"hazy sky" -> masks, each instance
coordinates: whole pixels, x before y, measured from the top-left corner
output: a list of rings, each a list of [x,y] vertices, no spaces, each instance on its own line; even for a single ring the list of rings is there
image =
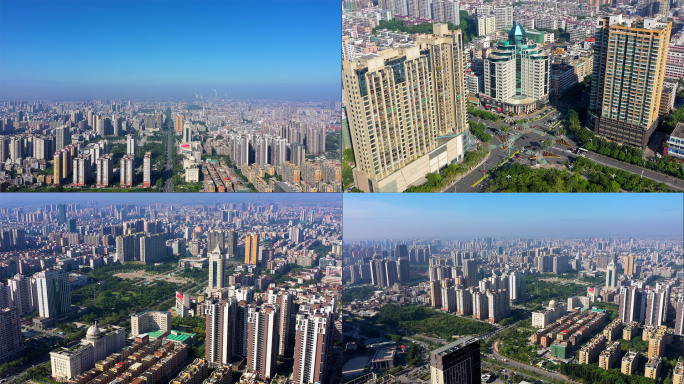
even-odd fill
[[[340,99],[341,22],[339,1],[315,0],[190,0],[186,1],[168,0],[1,0],[0,5],[0,99],[52,99],[170,97],[192,96],[194,92],[207,95],[213,89],[237,97],[262,97],[324,99]]]
[[[406,239],[431,237],[449,239],[461,239],[485,236],[518,237],[544,237],[551,236],[574,237],[610,236],[659,237],[682,239],[684,220],[683,194],[558,194],[554,193],[538,194],[484,194],[345,194],[343,201],[343,233],[345,241],[384,239]]]
[[[238,203],[246,202],[259,203],[287,203],[291,202],[309,204],[313,206],[320,204],[341,206],[342,198],[339,194],[311,193],[253,193],[245,194],[237,193],[233,194],[163,193],[1,193],[0,198],[0,207],[43,206],[47,204],[66,203],[64,204],[98,202],[102,204],[127,203],[166,203],[177,202],[207,204]]]

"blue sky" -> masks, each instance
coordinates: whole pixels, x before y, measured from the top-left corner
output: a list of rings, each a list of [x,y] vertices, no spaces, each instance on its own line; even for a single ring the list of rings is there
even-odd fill
[[[315,193],[278,193],[270,194],[266,193],[232,194],[165,193],[3,193],[0,197],[0,207],[42,207],[47,204],[66,203],[64,204],[98,202],[104,205],[123,203],[166,203],[207,204],[252,203],[298,203],[316,205],[320,204],[341,206],[342,198],[339,194]]]
[[[618,236],[682,238],[684,219],[683,194],[675,194],[486,194],[345,194],[343,201],[343,233],[345,241],[384,239],[407,239],[428,237],[450,239],[466,239],[485,236],[518,237],[541,237],[554,236],[569,237]]]
[[[195,92],[208,95],[212,89],[238,97],[265,97],[273,95],[284,97],[340,99],[340,34],[341,22],[339,2],[324,0],[214,0],[210,1],[114,0],[1,0],[0,8],[0,99],[43,99],[48,98],[190,96]]]

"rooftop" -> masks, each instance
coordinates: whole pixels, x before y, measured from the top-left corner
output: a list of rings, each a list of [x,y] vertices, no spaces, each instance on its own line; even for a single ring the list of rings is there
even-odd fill
[[[675,128],[671,134],[670,136],[672,137],[676,137],[680,138],[684,137],[684,123],[682,122],[678,122]]]
[[[446,354],[458,349],[477,340],[472,337],[463,337],[453,342],[437,349],[432,352],[434,354]]]

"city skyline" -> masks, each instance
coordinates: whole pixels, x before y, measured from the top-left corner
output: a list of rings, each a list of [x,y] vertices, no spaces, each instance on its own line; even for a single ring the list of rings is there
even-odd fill
[[[343,230],[345,242],[366,240],[431,238],[460,239],[486,236],[509,237],[564,237],[631,236],[681,239],[683,229],[682,218],[682,198],[680,194],[488,194],[482,196],[475,194],[459,194],[457,198],[435,194],[422,194],[400,195],[390,194],[358,196],[352,194],[344,196],[343,209]],[[649,217],[645,218],[643,214],[634,212],[634,207],[649,207]],[[445,215],[449,210],[453,210],[455,214]]]
[[[137,2],[125,0],[96,2],[4,1],[0,7],[0,50],[14,53],[12,57],[4,56],[0,63],[1,99],[46,99],[190,97],[197,92],[207,94],[215,89],[220,96],[237,97],[261,97],[340,100],[339,76],[337,69],[341,53],[335,46],[327,43],[338,39],[339,25],[330,16],[339,14],[335,3],[300,0],[286,2],[272,1],[256,3],[242,1],[238,2]],[[101,24],[101,17],[106,15],[107,20],[118,21],[106,27]],[[286,28],[288,33],[276,33]]]
[[[331,204],[341,200],[341,196],[327,193],[289,194],[285,193],[274,196],[267,194],[254,193],[246,194],[233,194],[228,198],[222,194],[171,193],[133,193],[129,194],[115,193],[11,193],[3,194],[3,198],[0,202],[0,207],[12,208],[26,206],[41,206],[47,204],[75,204],[96,203],[100,205],[123,204],[150,204],[154,203],[171,204],[210,204],[251,203],[298,203]],[[111,199],[103,199],[104,195]]]

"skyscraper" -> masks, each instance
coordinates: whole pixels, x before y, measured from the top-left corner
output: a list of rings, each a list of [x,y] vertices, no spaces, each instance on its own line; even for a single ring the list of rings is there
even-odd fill
[[[38,299],[38,308],[40,317],[49,318],[57,317],[68,312],[71,306],[71,297],[69,281],[69,274],[59,270],[45,270],[35,274],[33,278],[36,282],[36,286]]]
[[[65,147],[71,143],[71,136],[69,126],[65,125],[59,127],[55,129],[55,151],[58,151]]]
[[[112,158],[110,154],[106,154],[96,160],[97,172],[96,183],[96,187],[106,187],[110,186],[112,180],[113,166],[113,162]]]
[[[121,187],[132,187],[134,182],[134,173],[135,167],[134,165],[135,159],[133,155],[124,155],[120,162],[120,183]]]
[[[408,254],[407,252],[407,257],[400,258],[397,260],[398,278],[399,282],[404,284],[409,283],[410,279],[410,270]]]
[[[23,344],[23,340],[21,332],[21,319],[16,308],[2,308],[0,311],[0,361],[5,361],[13,358],[21,351]]]
[[[608,287],[613,288],[617,287],[617,268],[614,262],[611,261],[608,265],[606,272],[606,281],[605,286]]]
[[[646,310],[644,322],[644,326],[659,326],[665,324],[667,317],[670,298],[670,286],[666,284],[657,283],[654,289],[651,289],[646,292]]]
[[[131,134],[127,135],[127,150],[126,154],[135,156],[136,150],[136,138],[134,134]]]
[[[209,277],[208,290],[213,290],[220,289],[225,287],[225,259],[220,249],[217,244],[209,256]]]
[[[227,237],[225,242],[226,250],[225,249],[227,258],[233,258],[237,256],[238,248],[238,235],[236,231],[227,231]]]
[[[32,282],[30,278],[26,278],[24,275],[18,274],[7,281],[12,305],[17,308],[20,317],[29,315],[34,312],[35,308],[33,293]]]
[[[221,301],[213,299],[208,300],[205,306],[206,310],[206,338],[205,357],[212,366],[216,366],[230,363],[232,356],[241,354],[238,348],[238,341],[242,339],[243,335],[239,332],[244,328],[244,318],[241,319],[238,315],[238,304],[235,298],[229,298]]]
[[[247,264],[256,265],[258,262],[259,234],[248,234],[245,238],[245,263]]]
[[[634,273],[634,255],[628,255],[624,257],[624,274],[628,276],[632,276]]]
[[[157,233],[140,237],[139,244],[140,249],[139,253],[141,262],[148,264],[155,263],[167,256],[166,255],[166,233]]]
[[[295,347],[294,362],[293,384],[299,384],[320,383],[325,381],[325,376],[327,369],[327,362],[331,345],[331,326],[330,315],[321,311],[310,310],[312,311],[297,314],[296,321]]]
[[[143,163],[143,186],[146,187],[151,187],[151,152],[146,152],[144,156]]]
[[[642,23],[619,15],[605,16],[601,21],[595,35],[594,63],[588,121],[596,133],[616,142],[627,144],[644,149],[658,122],[659,107],[663,85],[672,24],[658,21],[652,18],[644,18]]]
[[[368,192],[375,191],[400,192],[424,178],[425,174],[433,172],[450,163],[462,159],[467,138],[462,34],[459,30],[449,31],[446,24],[433,24],[434,34],[418,36],[415,46],[397,49],[389,49],[363,56],[352,62],[343,60],[343,96],[346,101],[351,136],[356,163],[354,179],[357,187]]]
[[[466,287],[473,287],[478,285],[478,272],[477,261],[473,259],[464,260],[463,267],[463,273],[466,280]]]
[[[214,252],[218,246],[219,253],[224,253],[225,247],[225,236],[223,231],[219,230],[210,230],[207,234],[207,248],[210,252]]]
[[[279,337],[278,329],[279,315],[279,309],[278,305],[263,304],[265,305],[254,307],[250,307],[248,314],[248,341],[247,368],[255,371],[260,379],[268,379],[273,376],[275,369],[278,351]]]
[[[430,353],[430,362],[431,384],[479,384],[481,379],[481,368],[480,347],[479,340],[469,337],[465,337],[446,345],[435,350]]]
[[[620,287],[620,293],[618,298],[619,310],[619,317],[624,323],[638,322],[642,322],[645,316],[646,306],[646,299],[643,291],[636,286],[631,286],[627,287]]]

